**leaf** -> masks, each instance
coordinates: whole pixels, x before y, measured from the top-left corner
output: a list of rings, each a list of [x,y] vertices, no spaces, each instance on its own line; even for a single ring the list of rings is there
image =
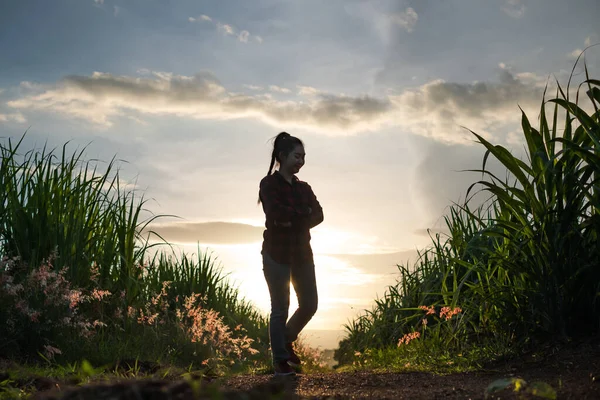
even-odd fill
[[[534,382],[528,386],[527,391],[533,395],[542,398],[551,400],[555,400],[557,397],[556,391],[548,384],[544,382],[538,381]]]
[[[87,377],[92,377],[96,372],[90,362],[84,359],[81,364],[81,372]]]
[[[514,386],[514,391],[517,392],[523,388],[526,384],[525,380],[518,378],[505,378],[499,379],[494,381],[488,385],[486,389],[484,395],[487,399],[491,394],[499,392]]]

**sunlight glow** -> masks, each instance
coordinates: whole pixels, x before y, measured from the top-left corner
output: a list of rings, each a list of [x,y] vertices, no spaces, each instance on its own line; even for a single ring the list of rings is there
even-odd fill
[[[311,329],[340,329],[342,323],[370,304],[380,281],[380,275],[367,273],[333,256],[314,254],[317,285],[319,296],[319,308],[313,320],[309,324]],[[237,245],[200,245],[200,250],[212,252],[217,261],[223,269],[223,274],[227,276],[231,284],[239,289],[240,295],[252,303],[267,316],[270,311],[270,298],[268,289],[262,269],[261,242],[251,244]],[[292,284],[290,290],[290,316],[298,306],[298,301]],[[197,245],[184,244],[177,246],[189,253],[197,253]],[[339,237],[332,236],[330,243],[335,246]]]

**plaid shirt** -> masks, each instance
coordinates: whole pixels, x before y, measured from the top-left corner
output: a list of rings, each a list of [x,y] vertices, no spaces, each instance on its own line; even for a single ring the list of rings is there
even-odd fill
[[[265,230],[263,234],[263,241],[262,252],[269,254],[274,261],[285,264],[309,262],[313,262],[313,255],[310,243],[310,229],[322,222],[324,218],[322,208],[308,183],[301,181],[294,175],[291,184],[277,171],[261,180],[259,194],[266,217]],[[280,225],[291,221],[291,226],[285,228]],[[307,212],[310,206],[311,212]]]

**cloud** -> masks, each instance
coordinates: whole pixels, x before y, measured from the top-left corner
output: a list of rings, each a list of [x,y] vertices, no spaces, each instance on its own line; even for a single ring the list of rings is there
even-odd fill
[[[225,33],[227,35],[233,35],[235,34],[235,30],[231,25],[227,24],[225,24],[217,23],[217,28],[221,31]]]
[[[264,89],[260,86],[254,85],[245,84],[242,86],[248,89],[256,91],[260,91]]]
[[[422,139],[418,141],[415,149],[422,157],[416,166],[409,191],[418,207],[414,212],[419,212],[427,219],[431,219],[424,228],[430,228],[433,234],[439,232],[448,234],[445,220],[440,216],[449,214],[449,206],[454,202],[463,204],[468,186],[482,179],[482,173],[470,172],[466,170],[481,169],[485,150],[482,145],[470,146],[443,143],[432,140]],[[490,155],[485,168],[501,179],[506,176],[506,169]],[[475,195],[469,204],[472,211],[490,197],[489,192],[475,193],[482,188],[478,184],[469,195]],[[516,157],[522,157],[522,152],[518,148],[508,147]],[[423,230],[414,233],[424,234]]]
[[[248,31],[244,30],[243,31],[242,30],[238,36],[239,41],[242,42],[247,43],[250,35]]]
[[[513,18],[520,18],[524,16],[526,9],[524,4],[522,4],[522,0],[506,0],[504,7],[502,9],[506,14]]]
[[[156,224],[148,227],[146,232],[151,230],[157,233],[161,236],[168,242],[214,244],[248,244],[262,241],[262,235],[265,228],[241,223],[219,222],[205,222],[201,223],[185,222],[175,222],[166,224]]]
[[[528,111],[535,110],[540,105],[543,88],[539,86],[539,79],[534,80],[530,77],[527,83],[504,67],[499,70],[499,82],[456,83],[437,80],[426,83],[414,89],[407,90],[397,95],[390,96],[397,119],[414,133],[446,142],[460,142],[471,135],[460,126],[464,126],[488,137],[495,131],[503,129],[504,125],[518,123],[520,119],[518,105]]]
[[[577,48],[567,55],[569,59],[576,59],[580,56],[583,51],[583,49],[579,48]]]
[[[305,128],[331,135],[346,135],[388,127],[400,127],[409,132],[449,143],[464,142],[465,138],[472,136],[460,126],[465,126],[487,137],[505,126],[519,122],[519,104],[526,110],[538,109],[545,82],[544,78],[531,73],[514,74],[508,67],[500,65],[498,82],[453,83],[437,80],[382,97],[363,95],[352,96],[322,92],[312,87],[300,87],[299,93],[285,100],[275,99],[267,93],[230,93],[212,73],[204,72],[190,77],[161,72],[144,72],[143,76],[118,76],[97,71],[90,76],[68,76],[54,85],[46,86],[31,86],[30,93],[6,103],[12,109],[49,111],[89,121],[101,127],[111,127],[117,118],[139,113],[150,115],[166,115],[199,119],[221,119],[254,118],[276,126],[284,125]],[[271,84],[269,91],[290,94],[291,90]],[[252,91],[261,90],[260,86],[244,85]]]
[[[397,270],[397,265],[401,264],[405,265],[410,259],[413,263],[418,257],[417,250],[405,250],[405,251],[381,253],[351,254],[328,254],[328,255],[344,261],[365,272],[392,272]],[[388,271],[384,271],[387,267]]]
[[[286,93],[291,93],[291,90],[283,87],[280,87],[276,85],[270,85],[269,88],[269,90],[273,92]]]
[[[408,32],[412,32],[417,23],[418,19],[418,15],[413,8],[409,7],[404,11],[400,13],[391,15],[390,18],[393,23],[403,28]]]
[[[585,49],[579,48],[577,48],[571,52],[567,54],[567,57],[572,60],[574,60],[578,58],[584,50]],[[594,33],[593,35],[587,36],[584,41],[584,47],[588,47],[592,45],[593,41],[597,40],[596,39],[596,35]]]
[[[389,111],[391,104],[388,99],[378,99],[368,96],[321,95],[309,101],[276,101],[264,96],[229,93],[211,73],[201,73],[194,76],[179,76],[168,73],[154,72],[152,77],[117,76],[105,73],[96,72],[89,76],[69,76],[52,87],[41,89],[36,93],[8,102],[8,106],[17,109],[28,109],[50,111],[87,120],[97,125],[108,127],[114,123],[113,118],[129,115],[132,111],[153,115],[171,115],[202,119],[225,119],[253,117],[275,125],[284,124],[316,128],[326,131],[350,131],[358,129],[368,129]]]
[[[25,118],[22,114],[17,112],[18,113],[0,113],[0,122],[12,122],[23,123],[27,122]]]
[[[207,22],[213,24],[219,32],[221,32],[227,36],[236,36],[238,40],[243,43],[248,43],[252,36],[249,31],[245,30],[241,30],[238,34],[236,29],[233,25],[216,21],[212,18],[203,14],[198,17],[189,17],[188,21],[192,23],[199,22]],[[258,43],[262,43],[263,41],[262,37],[258,36],[253,36]]]
[[[319,90],[313,87],[308,86],[304,86],[298,85],[297,88],[299,89],[298,94],[304,96],[313,96],[319,94],[320,92]]]

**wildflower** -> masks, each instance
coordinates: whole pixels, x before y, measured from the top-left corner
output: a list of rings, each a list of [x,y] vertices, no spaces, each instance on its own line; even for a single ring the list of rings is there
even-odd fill
[[[455,315],[463,311],[459,307],[452,309],[449,307],[443,307],[440,311],[440,318],[444,318],[446,321],[449,320]]]
[[[95,289],[91,292],[90,297],[98,301],[102,301],[103,298],[110,295],[112,293],[111,292],[107,290],[103,290]]]
[[[41,312],[37,311],[31,311],[29,315],[31,321],[34,322],[38,322],[39,317],[41,314]]]
[[[430,306],[430,307],[422,305],[420,306],[418,306],[418,308],[424,311],[426,311],[426,315],[431,315],[435,314],[435,310],[434,306]]]
[[[69,301],[70,302],[69,307],[71,310],[75,308],[77,304],[81,302],[83,298],[82,293],[80,290],[71,290],[68,295]]]
[[[62,351],[59,349],[55,347],[48,345],[44,345],[44,355],[49,359],[53,359],[56,354],[62,354]]]
[[[90,280],[97,284],[98,284],[99,272],[99,268],[96,262],[93,262],[91,267],[90,268]]]
[[[92,324],[93,327],[106,327],[107,325],[107,324],[99,320],[95,320]]]
[[[411,333],[406,334],[401,338],[399,340],[397,345],[398,347],[403,344],[407,344],[411,341],[420,337],[420,332],[416,331]]]
[[[422,320],[422,324],[423,326],[427,326],[428,322],[427,318],[423,318]]]
[[[25,300],[21,299],[15,304],[15,308],[20,311],[24,314],[29,314],[29,309],[28,305]]]
[[[21,284],[11,285],[12,280],[12,276],[9,276],[10,280],[6,286],[5,287],[5,293],[9,295],[10,296],[17,296],[19,292],[23,291],[23,285]]]

